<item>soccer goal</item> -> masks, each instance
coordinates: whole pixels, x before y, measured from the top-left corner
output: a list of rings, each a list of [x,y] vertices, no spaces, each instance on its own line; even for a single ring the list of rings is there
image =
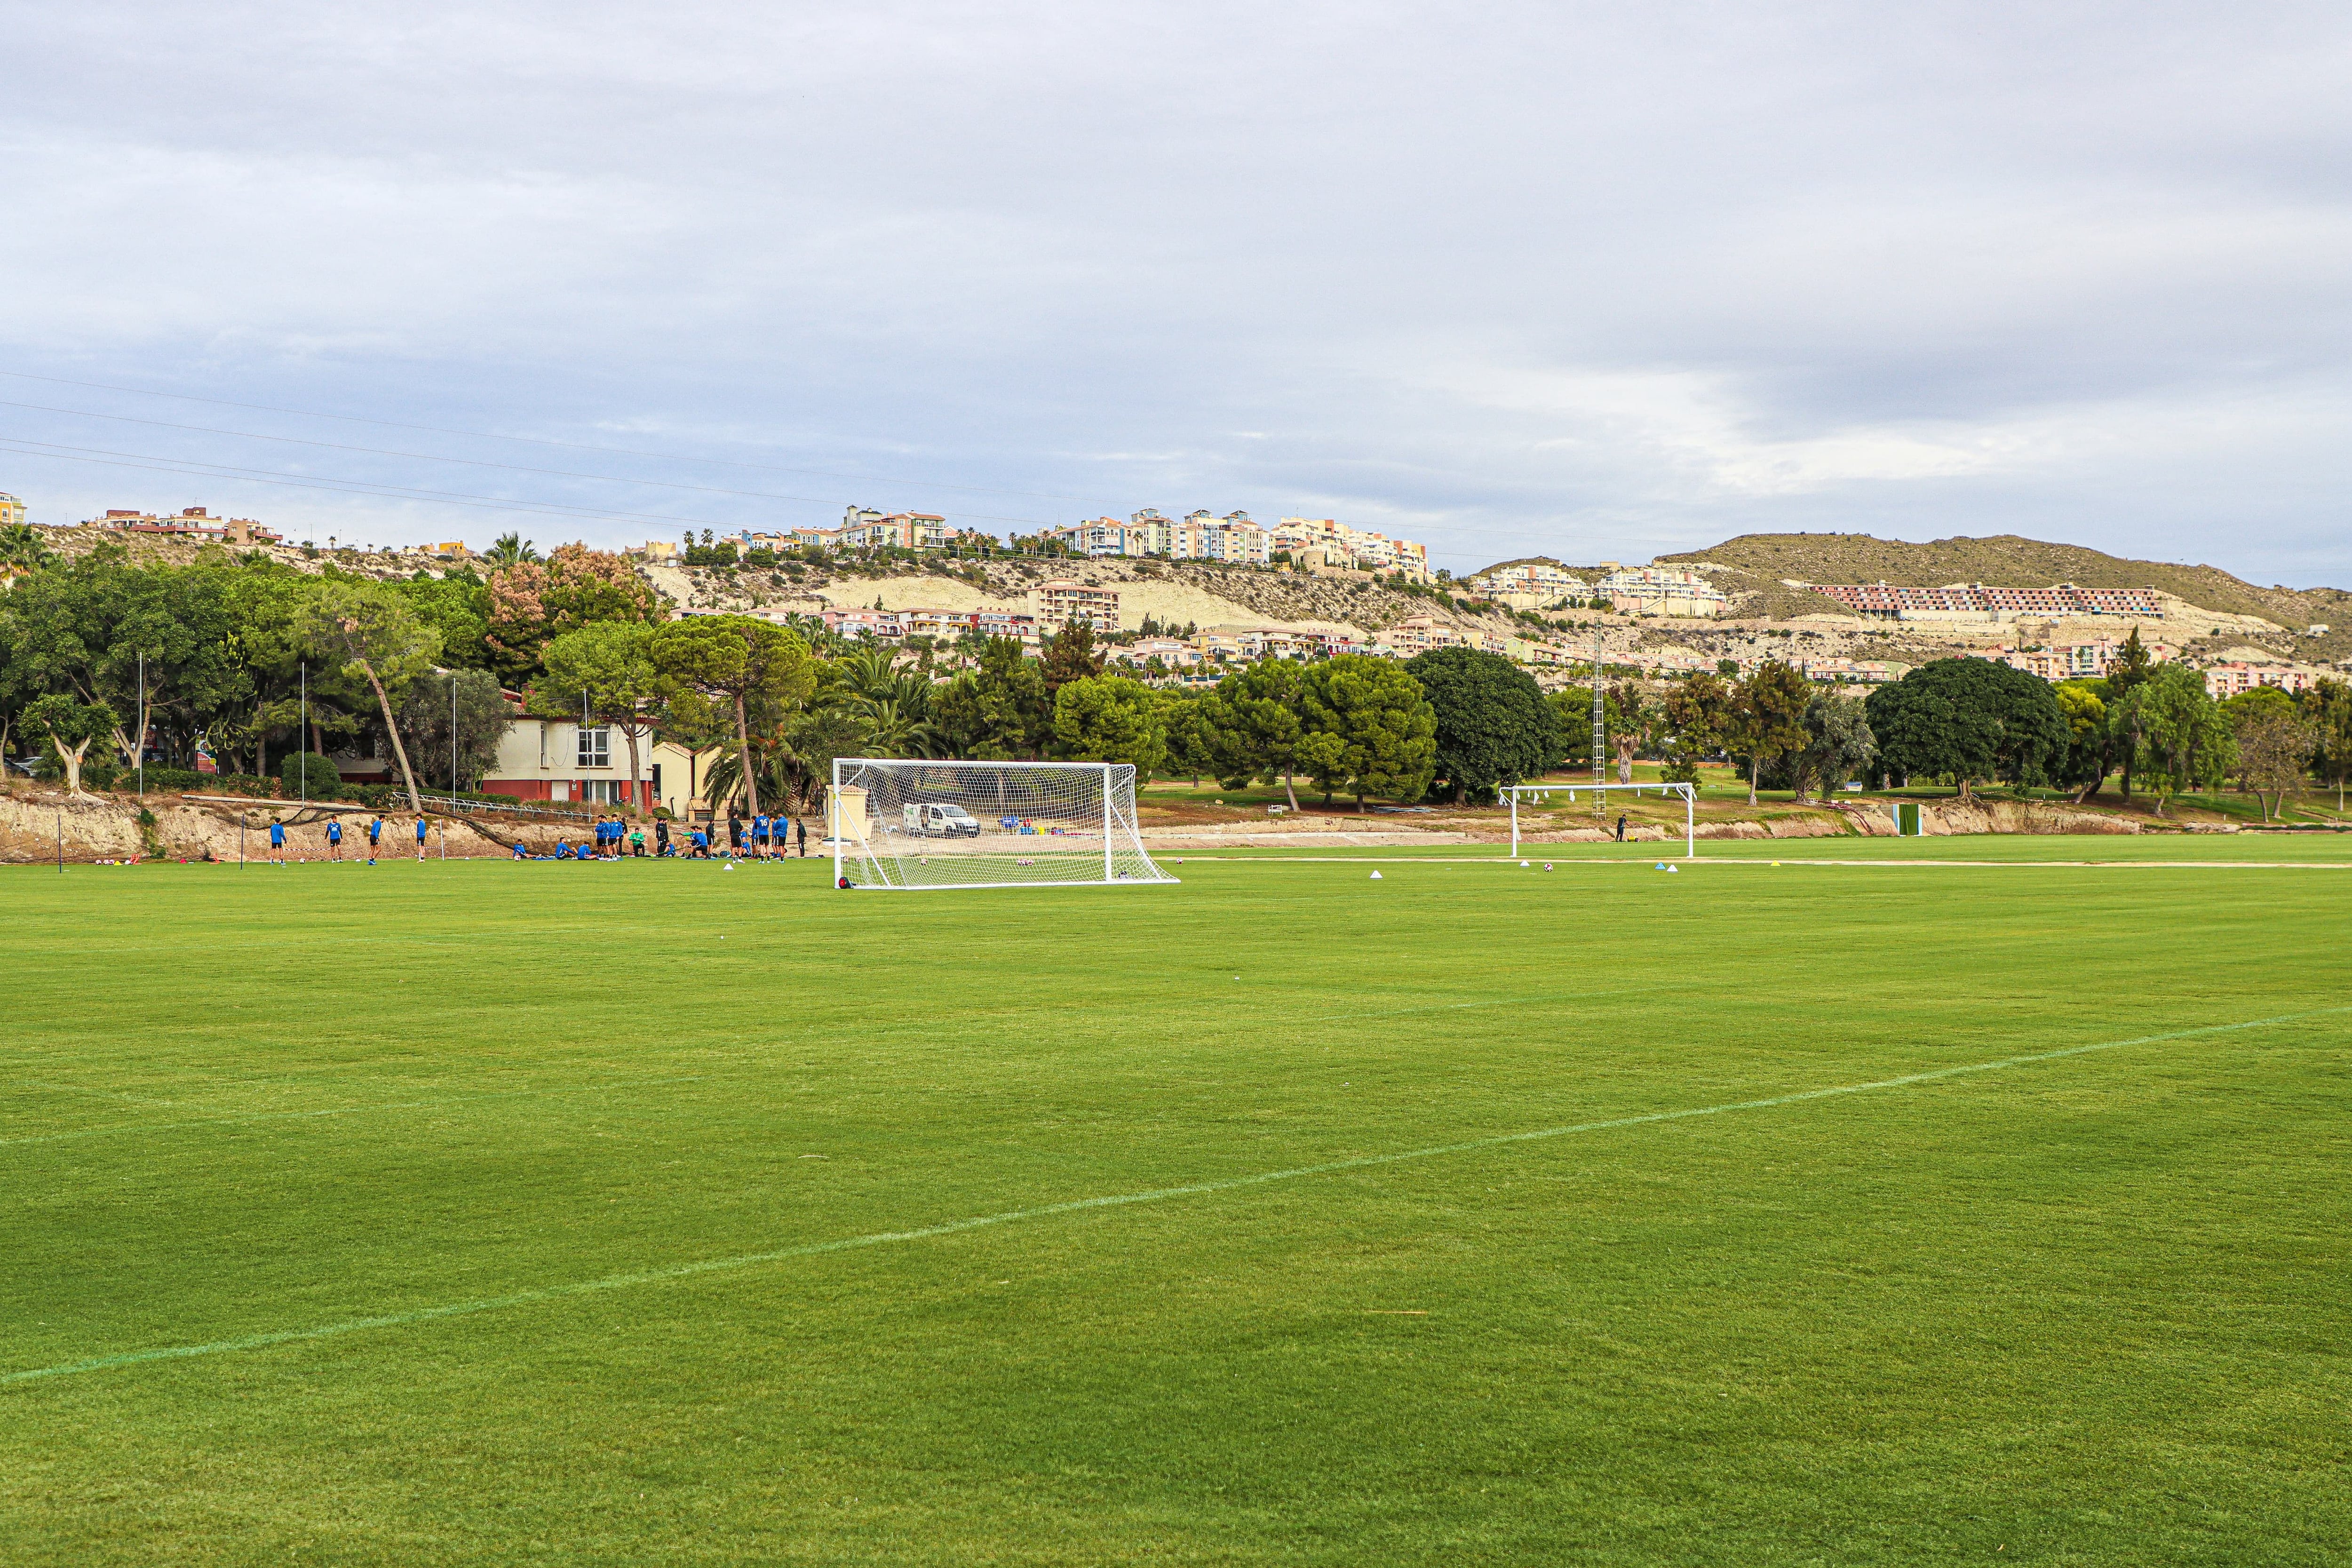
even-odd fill
[[[1548,805],[1559,799],[1574,804],[1581,799],[1603,806],[1610,794],[1641,795],[1654,793],[1663,797],[1681,797],[1685,806],[1685,858],[1696,858],[1695,816],[1695,786],[1684,783],[1580,784],[1539,784],[1508,786],[1500,793],[1508,800],[1511,815],[1511,856],[1520,853],[1519,805],[1523,800],[1531,805]]]
[[[898,760],[837,758],[827,810],[827,837],[834,852],[836,886],[900,889],[1173,883],[1148,855],[1136,825],[1136,768],[1125,763]]]

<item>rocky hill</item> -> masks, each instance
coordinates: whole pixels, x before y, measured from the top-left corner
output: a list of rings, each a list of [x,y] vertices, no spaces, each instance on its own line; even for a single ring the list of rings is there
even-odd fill
[[[2352,593],[2334,588],[2259,587],[2215,565],[2190,566],[2116,557],[2090,548],[2005,535],[1979,538],[1957,537],[1916,544],[1861,534],[1748,534],[1705,550],[1659,558],[1661,563],[1703,569],[1732,598],[1735,616],[1788,617],[1836,613],[1832,603],[1787,583],[1875,583],[1929,587],[1966,582],[2023,588],[2069,581],[2084,587],[2152,587],[2207,610],[2259,617],[2281,627],[2286,635],[2275,651],[2317,661],[2352,656]],[[2305,633],[2314,624],[2329,625],[2330,632],[2315,637]]]

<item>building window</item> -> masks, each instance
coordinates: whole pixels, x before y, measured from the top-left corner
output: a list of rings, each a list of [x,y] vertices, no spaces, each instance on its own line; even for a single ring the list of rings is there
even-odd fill
[[[625,787],[620,780],[578,780],[579,798],[584,802],[612,805],[624,804]]]
[[[608,727],[582,728],[578,732],[577,765],[583,768],[604,768],[610,766],[610,732]]]

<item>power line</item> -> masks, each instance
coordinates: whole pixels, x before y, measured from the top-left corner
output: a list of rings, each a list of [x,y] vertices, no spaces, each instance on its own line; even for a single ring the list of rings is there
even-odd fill
[[[1111,506],[1103,499],[963,485],[743,461],[499,434],[248,403],[110,384],[101,384],[0,369],[0,375],[52,384],[293,416],[482,439],[491,439],[567,449],[835,479],[876,485],[901,485],[971,493],[1066,500],[1087,506]]]

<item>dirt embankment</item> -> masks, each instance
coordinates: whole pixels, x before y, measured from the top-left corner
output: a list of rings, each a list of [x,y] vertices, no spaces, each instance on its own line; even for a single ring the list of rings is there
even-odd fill
[[[140,822],[142,803],[138,797],[109,794],[72,796],[62,790],[13,786],[0,795],[0,863],[91,863],[154,858],[193,861],[268,858],[269,825],[274,816],[288,824],[288,858],[305,860],[328,858],[327,816],[324,807],[257,800],[247,806],[195,803],[173,795],[149,795],[142,804],[151,822]],[[428,857],[497,858],[509,855],[518,841],[532,853],[551,853],[559,837],[580,843],[585,825],[488,816],[480,822],[428,810]],[[384,853],[415,854],[413,815],[385,813]],[[373,814],[352,806],[342,812],[344,858],[364,858],[365,825]]]

